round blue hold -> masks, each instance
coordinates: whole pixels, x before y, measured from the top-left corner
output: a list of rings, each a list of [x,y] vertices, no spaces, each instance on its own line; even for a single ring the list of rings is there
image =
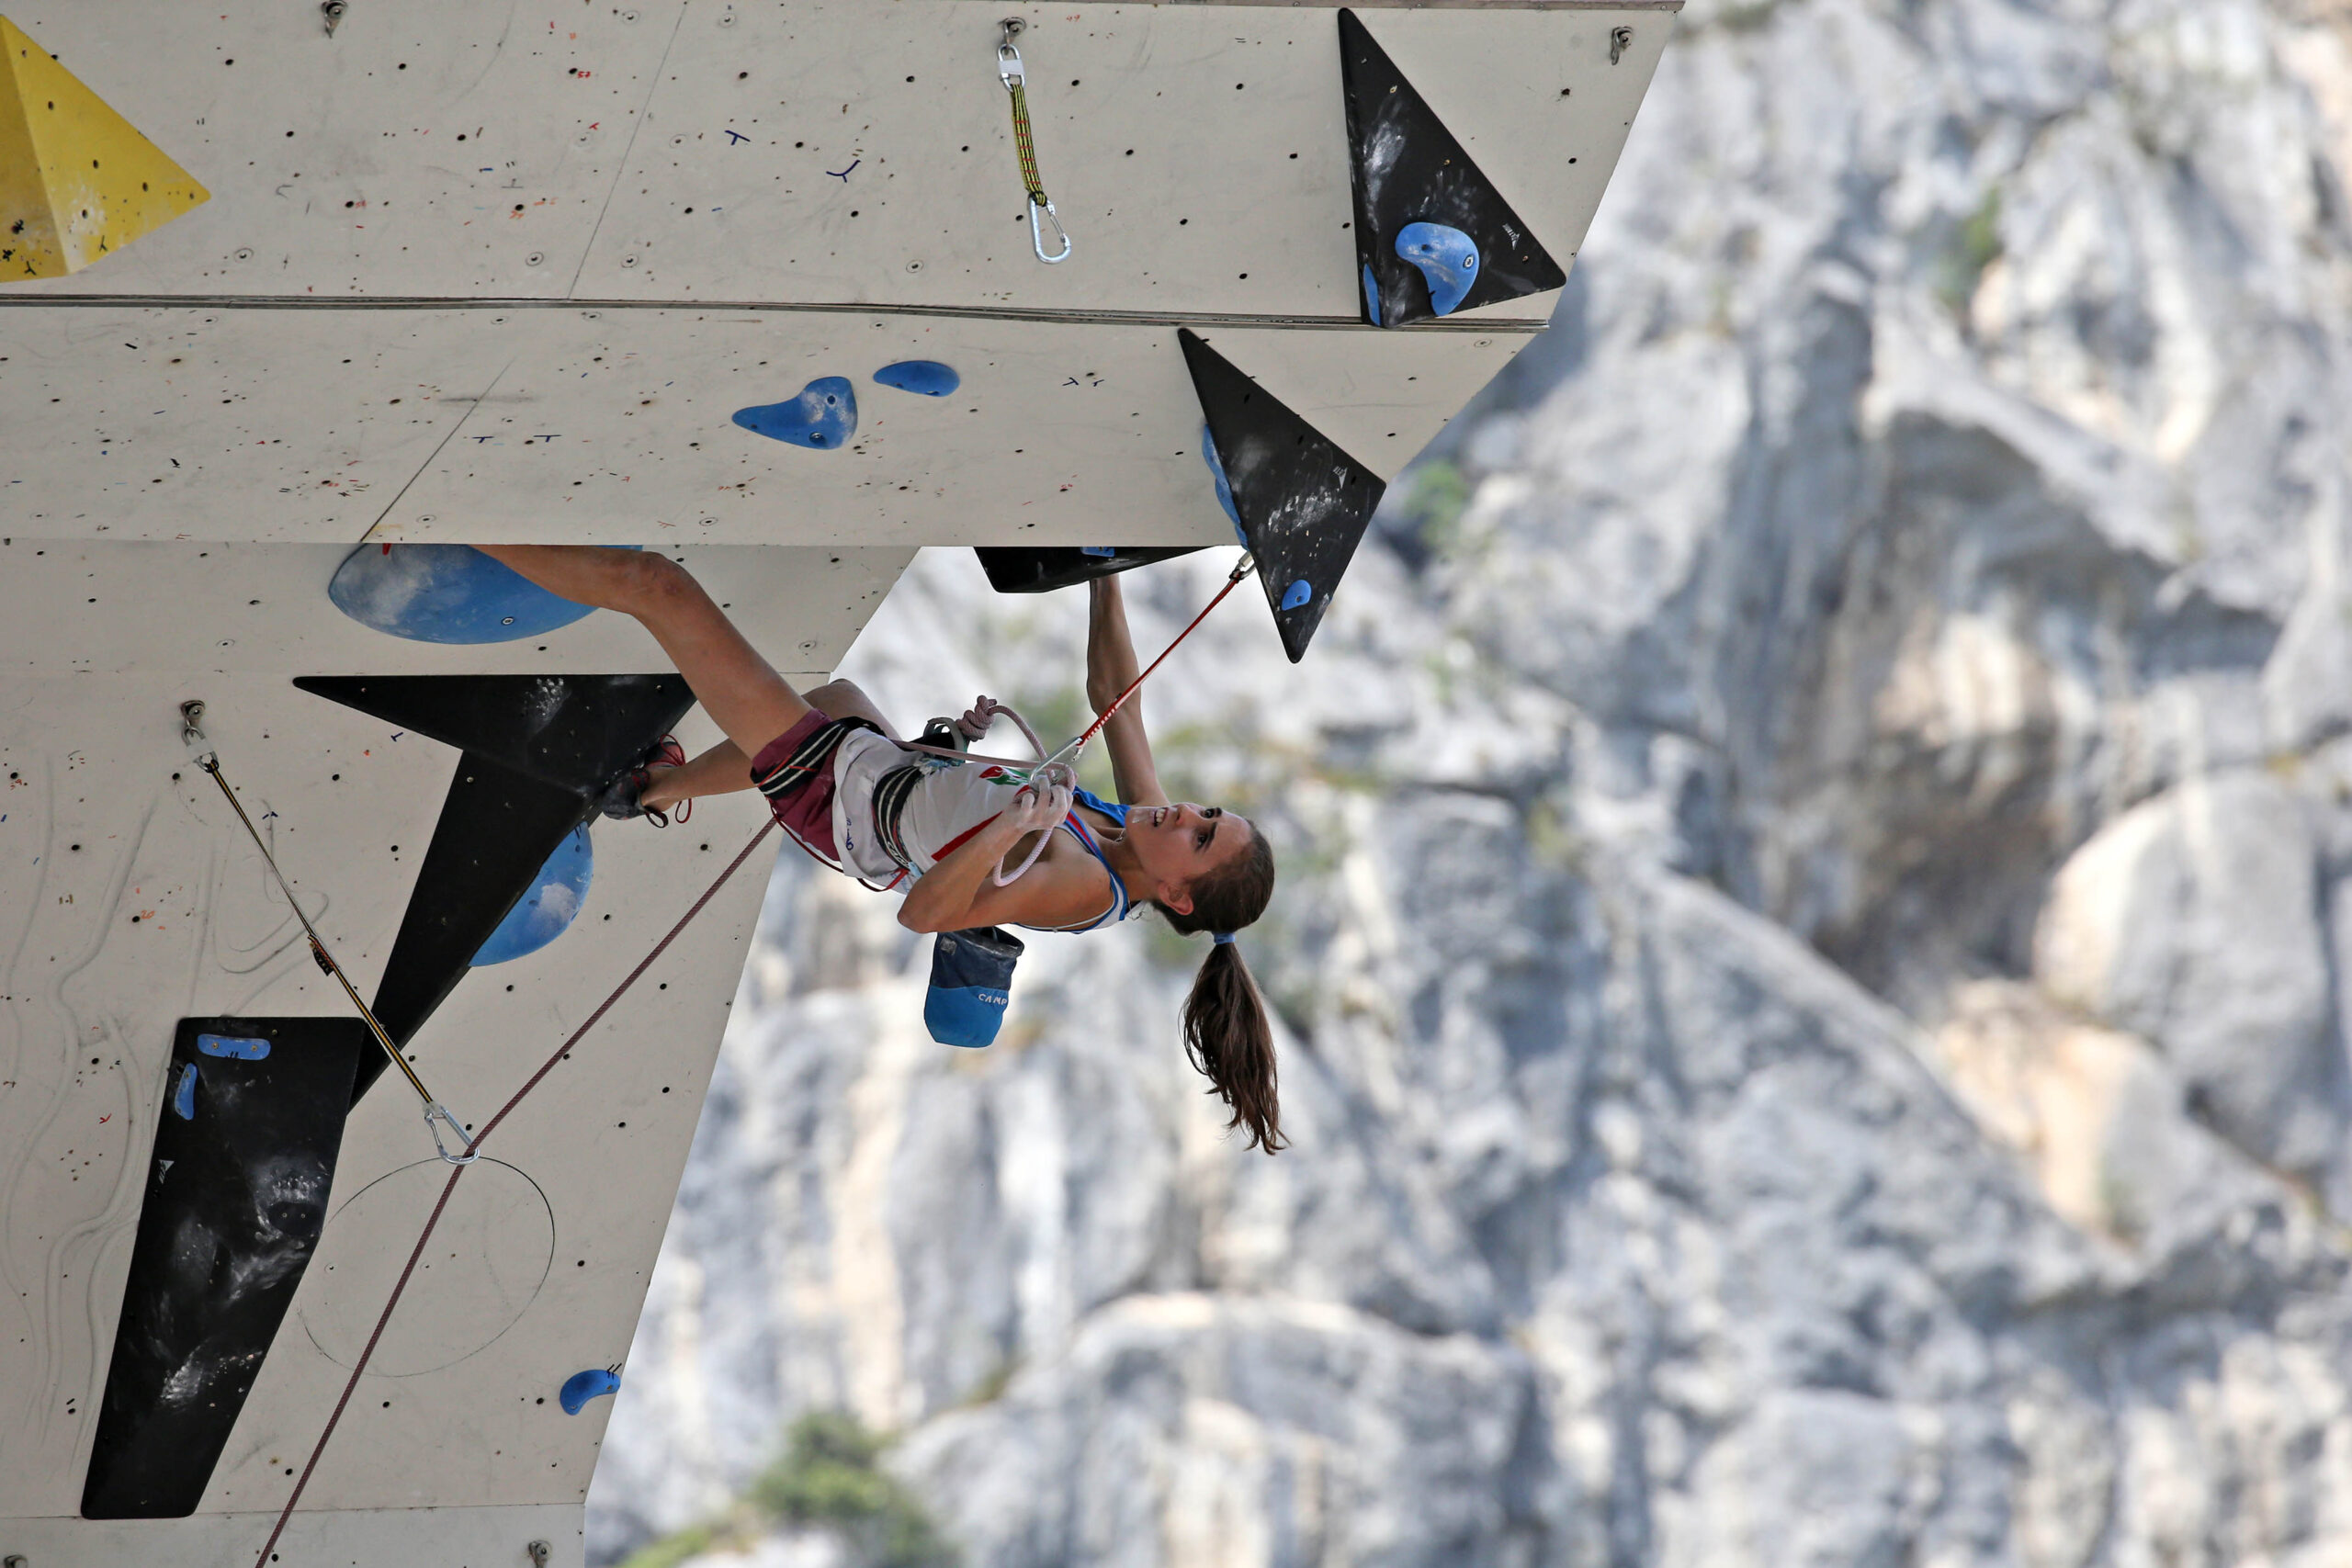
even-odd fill
[[[1419,268],[1430,291],[1432,310],[1441,317],[1448,314],[1460,305],[1476,281],[1480,258],[1476,244],[1464,231],[1450,226],[1419,221],[1408,224],[1399,233],[1396,244],[1396,254]]]
[[[476,953],[471,963],[478,966],[506,962],[538,951],[567,931],[584,903],[593,873],[593,852],[587,829],[583,825],[567,837],[543,864],[530,890],[509,912]]]
[[[1232,523],[1238,541],[1247,549],[1249,544],[1227,474],[1216,448],[1213,433],[1205,423],[1203,427],[1201,450],[1204,461],[1211,472],[1218,502]]]
[[[342,561],[327,587],[331,602],[350,617],[374,629],[406,639],[446,644],[478,644],[516,640],[541,636],[591,615],[594,609],[547,592],[468,544],[363,544]]]
[[[577,1415],[590,1399],[616,1393],[620,1385],[620,1378],[616,1372],[603,1369],[589,1369],[575,1373],[562,1384],[559,1393],[560,1403],[566,1415]]]
[[[842,377],[828,377],[810,381],[797,398],[783,402],[744,408],[732,414],[733,423],[756,434],[817,450],[836,450],[848,445],[856,429],[858,415],[852,382]]]
[[[873,379],[879,384],[911,393],[944,398],[955,392],[960,387],[960,377],[950,366],[933,360],[909,360],[892,363],[874,372]]]
[[[1309,582],[1305,580],[1295,580],[1286,591],[1280,601],[1280,609],[1286,612],[1298,609],[1309,604],[1313,597],[1313,590]]]

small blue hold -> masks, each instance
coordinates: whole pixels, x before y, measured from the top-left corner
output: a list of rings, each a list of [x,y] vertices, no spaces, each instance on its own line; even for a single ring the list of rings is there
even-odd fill
[[[1362,275],[1367,311],[1371,323],[1376,327],[1384,326],[1380,307],[1379,291],[1374,272],[1368,263],[1362,268]]]
[[[195,1092],[198,1076],[197,1066],[192,1063],[185,1066],[181,1078],[172,1101],[172,1110],[183,1119],[192,1121],[195,1113]]]
[[[1426,222],[1407,224],[1396,238],[1396,254],[1420,269],[1430,291],[1432,310],[1439,316],[1448,315],[1460,305],[1476,280],[1479,264],[1478,248],[1465,232],[1449,226]]]
[[[1212,475],[1218,502],[1233,524],[1238,541],[1247,549],[1249,545],[1227,475],[1216,447],[1211,428],[1204,423],[1202,439],[1202,456]]]
[[[832,450],[847,446],[858,423],[854,388],[844,377],[826,377],[811,381],[795,400],[738,410],[731,418],[738,426],[772,438],[818,450]]]
[[[603,1369],[590,1369],[575,1373],[562,1384],[559,1393],[560,1404],[567,1415],[577,1415],[589,1400],[616,1393],[621,1384],[617,1372]]]
[[[1117,551],[1115,547],[1080,547],[1080,553],[1088,556],[1107,558],[1115,558]]]
[[[1286,612],[1300,608],[1309,604],[1313,597],[1313,590],[1309,582],[1305,580],[1297,580],[1293,582],[1285,592],[1280,603],[1280,609]]]
[[[197,1039],[198,1049],[203,1054],[212,1056],[254,1061],[266,1059],[271,1052],[271,1043],[264,1038],[227,1036],[210,1033],[199,1033]]]
[[[955,392],[960,386],[960,376],[949,366],[933,360],[909,360],[890,364],[875,372],[872,378],[879,384],[911,393],[944,398]]]

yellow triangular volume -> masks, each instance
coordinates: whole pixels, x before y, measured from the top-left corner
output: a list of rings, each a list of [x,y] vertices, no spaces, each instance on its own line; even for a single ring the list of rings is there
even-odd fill
[[[4,17],[0,18],[0,281],[62,276],[78,270],[209,199],[208,191]]]

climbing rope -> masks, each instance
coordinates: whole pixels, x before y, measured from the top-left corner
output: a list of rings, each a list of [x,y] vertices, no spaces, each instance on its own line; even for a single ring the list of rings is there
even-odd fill
[[[469,1160],[452,1170],[413,1249],[324,1427],[255,1561],[255,1568],[265,1568],[340,1421]],[[594,1027],[707,906],[776,825],[772,821],[763,825],[709,886],[619,984],[496,1112],[471,1142],[475,1151]]]
[[[1075,790],[1077,760],[1083,750],[1171,654],[1255,569],[1254,555],[1245,552],[1213,599],[1079,736],[1050,755],[1027,721],[1008,705],[984,698],[978,705],[984,722],[1000,715],[1012,716],[1037,755],[1028,762],[984,756],[916,742],[897,741],[900,749],[937,756],[957,763],[988,762],[1022,773],[1029,791]],[[1040,832],[1022,864],[1008,872],[1001,862],[990,876],[995,886],[1010,886],[1037,863],[1050,839],[1050,833]]]
[[[1067,260],[1071,252],[1071,239],[1059,221],[1054,204],[1045,191],[1037,165],[1025,92],[1025,71],[1014,40],[1026,26],[1022,18],[1011,17],[1001,22],[1001,35],[997,52],[1000,79],[1009,92],[1014,141],[1027,199],[1027,214],[1036,259],[1050,265]],[[1061,246],[1057,254],[1046,254],[1040,219],[1041,211],[1056,233]]]
[[[393,1066],[402,1073],[422,1103],[424,1117],[441,1160],[460,1168],[473,1162],[475,1142],[450,1111],[429,1091],[421,1077],[386,1032],[325,945],[294,896],[285,875],[223,773],[216,752],[208,749],[195,757],[196,764],[211,777],[249,834],[305,931],[312,957],[322,970],[339,983]],[[182,705],[184,737],[192,745],[204,740],[200,726],[204,705],[193,701]],[[453,1153],[443,1139],[444,1125],[458,1141],[463,1152]]]

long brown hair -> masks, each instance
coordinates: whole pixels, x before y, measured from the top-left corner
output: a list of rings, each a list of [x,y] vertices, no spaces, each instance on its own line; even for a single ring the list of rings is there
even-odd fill
[[[1187,1056],[1233,1111],[1227,1127],[1247,1127],[1246,1147],[1261,1147],[1270,1156],[1285,1144],[1281,1133],[1273,1040],[1265,1008],[1235,942],[1216,942],[1201,964],[1182,1011]],[[1269,904],[1275,881],[1274,855],[1265,836],[1253,823],[1249,850],[1238,859],[1192,882],[1192,911],[1183,914],[1154,901],[1174,929],[1185,934],[1236,931],[1258,920]]]

